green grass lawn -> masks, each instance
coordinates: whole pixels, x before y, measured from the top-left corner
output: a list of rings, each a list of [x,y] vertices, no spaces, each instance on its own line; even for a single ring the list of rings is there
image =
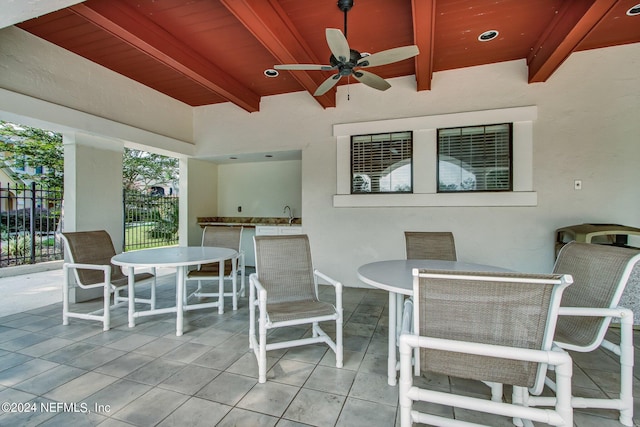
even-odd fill
[[[149,231],[153,229],[155,225],[151,223],[140,224],[142,225],[127,226],[125,229],[125,250],[128,251],[140,249],[164,246],[178,245],[178,238],[177,233],[171,241],[167,241],[166,239],[152,238],[151,239]]]

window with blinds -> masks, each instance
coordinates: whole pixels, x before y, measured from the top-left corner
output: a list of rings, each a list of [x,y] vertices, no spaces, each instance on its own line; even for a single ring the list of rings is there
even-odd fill
[[[404,132],[351,136],[351,194],[372,193],[409,193],[413,192],[412,175],[412,131]]]
[[[438,170],[437,174],[438,192],[508,191],[512,191],[512,126],[509,122],[504,124],[438,129]]]

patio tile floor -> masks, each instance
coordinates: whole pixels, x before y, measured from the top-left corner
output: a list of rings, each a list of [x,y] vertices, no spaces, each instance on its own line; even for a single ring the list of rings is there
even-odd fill
[[[0,402],[35,404],[30,412],[12,413],[0,412],[0,425],[5,426],[214,426],[369,426],[399,426],[398,388],[386,385],[387,293],[379,290],[346,288],[344,292],[345,361],[343,369],[335,369],[333,352],[320,345],[272,351],[268,353],[269,370],[266,384],[257,384],[257,365],[248,345],[248,311],[246,298],[240,299],[238,311],[231,311],[229,297],[224,315],[219,315],[216,309],[191,311],[185,314],[185,334],[179,338],[175,334],[175,316],[170,314],[139,318],[134,329],[128,328],[126,306],[113,310],[111,330],[103,333],[101,323],[71,318],[69,326],[61,326],[61,303],[57,302],[0,317]],[[574,388],[577,395],[603,395],[614,392],[618,369],[616,359],[601,350],[591,357],[575,354]],[[576,409],[574,418],[576,427],[620,426],[614,411]],[[479,417],[476,413],[433,407],[432,411],[465,420],[500,426],[512,425],[508,420],[497,417]],[[454,388],[488,394],[488,390],[475,384],[446,378],[428,378],[432,388]],[[174,297],[174,274],[159,277],[158,298],[168,304]],[[636,367],[634,378],[636,414],[640,413],[640,374]],[[276,332],[281,337],[298,337],[308,333],[305,327]],[[636,350],[640,344],[640,331],[635,332]],[[329,289],[322,288],[323,296],[329,297]],[[96,306],[92,302],[78,306]],[[52,280],[60,280],[54,272]]]

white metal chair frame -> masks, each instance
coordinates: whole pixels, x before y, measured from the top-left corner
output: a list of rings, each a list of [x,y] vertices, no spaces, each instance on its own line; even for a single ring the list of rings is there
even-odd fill
[[[243,227],[239,227],[239,233],[237,242],[225,242],[217,245],[215,234],[221,230],[228,231],[232,229],[225,226],[205,226],[202,235],[201,246],[215,246],[228,247],[237,251],[238,255],[228,261],[231,262],[231,268],[228,274],[222,273],[222,278],[220,278],[220,273],[216,263],[216,267],[214,272],[208,272],[199,265],[197,270],[187,273],[185,281],[197,280],[198,284],[195,291],[185,296],[185,304],[190,297],[203,298],[218,298],[217,302],[211,303],[207,306],[218,307],[219,314],[223,314],[224,310],[224,297],[232,297],[232,304],[233,310],[238,310],[238,297],[245,297],[245,255],[241,248],[241,244]],[[203,280],[218,280],[218,292],[203,292]],[[232,292],[224,292],[224,280],[230,280],[232,284]],[[237,280],[238,273],[240,276],[240,288],[238,291]]]
[[[424,401],[509,417],[528,426],[533,426],[532,421],[543,422],[551,425],[573,426],[573,413],[571,405],[571,390],[572,362],[568,353],[558,348],[552,348],[553,331],[559,308],[560,297],[563,291],[571,282],[571,277],[567,275],[520,275],[508,273],[489,273],[485,274],[421,271],[415,269],[414,274],[414,300],[406,300],[403,321],[403,332],[400,337],[400,366],[399,399],[401,415],[401,427],[409,427],[415,422],[441,426],[462,426],[479,425],[412,410],[414,401]],[[420,330],[416,323],[420,317],[418,308],[413,308],[414,303],[420,300],[420,278],[433,278],[450,280],[454,288],[457,280],[497,281],[503,283],[539,283],[553,286],[541,348],[524,348],[435,337],[427,337],[410,332]],[[513,386],[514,391],[512,403],[508,403],[420,388],[413,385],[413,376],[419,372],[420,361],[417,350],[422,348],[469,355],[483,356],[513,361],[517,360],[538,363],[535,379],[529,391],[535,394],[541,393],[544,383],[544,375],[548,364],[555,367],[557,378],[557,398],[552,409],[529,407],[523,396],[523,386]],[[476,301],[472,298],[470,304]]]
[[[74,252],[72,248],[76,236],[95,239],[97,243],[103,246],[102,251],[108,257],[116,254],[110,237],[105,230],[74,232],[60,233],[71,261],[63,263],[63,325],[69,325],[69,318],[76,318],[103,322],[103,330],[107,332],[110,328],[111,316],[111,309],[128,302],[129,298],[119,293],[128,287],[127,277],[122,272],[120,268],[109,263],[105,260],[95,264],[75,262]],[[89,313],[74,312],[70,311],[69,293],[70,289],[70,271],[74,276],[76,285],[83,289],[103,288],[103,308]],[[135,302],[148,304],[155,310],[156,298],[156,276],[154,267],[151,273],[136,274],[136,281],[144,281],[152,278],[151,289],[150,299],[135,298]],[[80,270],[102,271],[102,281],[97,281],[90,283],[84,283]],[[111,294],[114,294],[114,303],[111,305]],[[115,281],[113,276],[118,277]]]
[[[312,276],[315,298],[311,303],[319,302],[318,297],[318,280],[322,280],[335,288],[336,302],[332,314],[311,315],[301,316],[302,312],[294,313],[296,304],[303,306],[302,311],[306,308],[312,313],[316,308],[309,306],[309,300],[296,301],[296,296],[292,295],[290,300],[285,303],[289,320],[273,321],[270,315],[270,304],[283,302],[269,300],[269,292],[261,282],[260,277],[261,268],[265,267],[263,263],[273,264],[284,261],[282,275],[288,275],[286,268],[292,264],[287,264],[288,254],[261,254],[260,240],[276,242],[276,246],[272,247],[276,252],[278,243],[294,242],[296,255],[302,257],[308,256],[308,265],[311,269],[308,239],[307,235],[292,235],[290,236],[254,236],[254,245],[256,249],[256,273],[251,274],[249,278],[250,285],[249,300],[250,315],[249,336],[249,347],[253,350],[258,362],[258,375],[260,384],[266,382],[267,361],[266,352],[272,350],[318,343],[325,343],[334,351],[336,359],[336,367],[341,368],[343,364],[342,323],[343,319],[342,294],[342,284],[315,269],[308,271]],[[271,329],[306,324],[312,324],[312,337],[293,340],[267,343],[267,331]],[[335,321],[336,327],[336,338],[334,342],[318,324],[325,321]],[[258,337],[256,337],[256,307],[258,311]],[[272,315],[276,312],[274,307]],[[292,290],[294,295],[297,290]]]
[[[557,340],[553,343],[560,349],[579,352],[590,352],[600,347],[604,348],[618,356],[620,361],[620,392],[617,399],[588,398],[573,396],[571,402],[573,408],[590,408],[620,410],[619,421],[626,426],[633,426],[633,375],[634,357],[633,334],[633,311],[617,306],[635,265],[640,261],[640,252],[629,249],[583,243],[572,242],[562,247],[553,271],[562,272],[566,257],[576,256],[575,265],[579,268],[587,266],[600,272],[608,268],[607,263],[615,258],[619,264],[617,277],[612,278],[616,287],[610,301],[606,301],[607,307],[592,307],[560,306],[559,315],[585,318],[601,317],[597,332],[588,344],[578,345]],[[620,343],[616,344],[606,339],[605,335],[612,319],[620,319]],[[554,405],[555,397],[524,396],[530,406],[545,406]],[[575,272],[575,291],[590,286],[599,286],[603,283],[585,280],[592,283],[581,284],[581,279],[588,279],[589,274]],[[557,391],[557,383],[548,377],[545,384],[553,391]]]

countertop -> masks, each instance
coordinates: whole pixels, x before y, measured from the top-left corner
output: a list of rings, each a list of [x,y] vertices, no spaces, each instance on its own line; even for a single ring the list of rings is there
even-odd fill
[[[198,217],[197,220],[198,224],[202,227],[209,225],[234,225],[250,227],[275,225],[280,226],[301,226],[301,218],[294,218],[291,224],[289,222],[289,218],[285,217]]]

